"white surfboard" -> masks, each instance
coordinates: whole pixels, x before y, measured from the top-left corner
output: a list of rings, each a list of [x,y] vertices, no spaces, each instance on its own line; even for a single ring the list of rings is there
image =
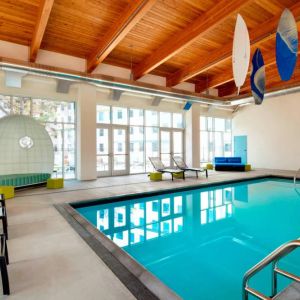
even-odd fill
[[[248,72],[250,59],[250,42],[248,30],[245,22],[241,15],[238,14],[235,28],[233,44],[232,63],[233,71],[233,75],[235,83],[238,88],[238,95],[240,88],[244,83]]]

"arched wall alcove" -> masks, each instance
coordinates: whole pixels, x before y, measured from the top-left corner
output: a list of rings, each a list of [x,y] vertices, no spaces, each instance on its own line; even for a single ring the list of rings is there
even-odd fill
[[[10,115],[0,119],[0,175],[20,174],[43,173],[52,174],[54,163],[54,157],[53,144],[49,135],[45,128],[38,122],[29,116],[17,115]]]

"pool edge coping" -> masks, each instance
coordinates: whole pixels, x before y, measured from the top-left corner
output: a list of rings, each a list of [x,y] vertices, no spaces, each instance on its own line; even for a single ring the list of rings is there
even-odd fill
[[[59,204],[53,205],[72,227],[124,285],[135,298],[143,300],[161,299],[172,300],[177,300],[182,299],[171,289],[132,257],[124,250],[113,242],[81,215],[78,212],[75,208],[83,207],[88,204],[96,205],[99,201],[103,204],[111,202],[118,202],[148,196],[152,196],[172,192],[186,191],[192,189],[212,187],[226,184],[244,182],[259,179],[269,178],[292,179],[290,176],[269,174],[257,175],[252,177],[223,180],[221,181],[204,183],[182,187],[162,189],[138,193],[131,193],[95,199],[80,200]]]
[[[259,175],[255,175],[252,177],[231,179],[218,181],[214,182],[208,182],[197,184],[192,184],[192,185],[168,188],[163,188],[159,190],[153,190],[144,192],[132,193],[128,193],[124,194],[105,197],[100,197],[96,199],[92,199],[76,200],[67,203],[74,208],[79,208],[89,205],[98,205],[100,200],[102,205],[103,204],[112,202],[116,202],[135,199],[141,197],[149,196],[153,196],[165,194],[172,192],[172,193],[191,190],[199,188],[204,188],[217,186],[226,184],[243,182],[245,181],[249,181],[257,179],[271,178],[288,179],[293,179],[289,176],[266,174]]]
[[[182,299],[171,289],[134,259],[125,251],[108,238],[77,212],[72,206],[67,203],[62,204],[55,204],[54,206],[73,228],[90,247],[96,254],[109,268],[124,285],[136,299],[147,300],[167,299],[172,300],[178,300]]]

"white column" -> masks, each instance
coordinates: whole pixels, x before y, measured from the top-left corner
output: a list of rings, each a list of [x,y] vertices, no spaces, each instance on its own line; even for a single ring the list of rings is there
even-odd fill
[[[77,176],[79,180],[93,180],[97,178],[96,161],[96,89],[95,87],[83,84],[78,85],[77,117]]]
[[[189,166],[199,167],[200,165],[200,123],[200,109],[199,105],[195,104],[193,104],[192,108],[188,111],[186,113],[185,117],[186,121],[185,142],[186,157],[186,161]]]
[[[185,159],[188,166],[191,166],[193,163],[193,150],[191,144],[192,146],[192,130],[193,132],[192,123],[192,107],[190,110],[185,112]]]
[[[193,166],[198,167],[200,166],[200,106],[195,104],[192,110],[192,125],[193,131],[192,136],[193,144],[192,142],[193,154]]]

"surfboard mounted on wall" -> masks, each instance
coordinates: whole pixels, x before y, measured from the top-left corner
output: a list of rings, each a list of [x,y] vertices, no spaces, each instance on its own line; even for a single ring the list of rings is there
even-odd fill
[[[250,42],[248,30],[245,22],[241,15],[238,14],[235,27],[233,45],[232,61],[233,73],[234,80],[239,92],[240,88],[244,83],[248,72],[250,59]]]
[[[251,89],[255,102],[255,104],[259,105],[263,102],[265,90],[265,66],[262,54],[260,50],[261,49],[256,49],[252,59],[251,73],[250,77]]]
[[[297,25],[295,21],[294,17],[290,10],[285,9],[282,14],[278,26],[276,36],[276,60],[278,71],[282,80],[286,81],[290,79],[293,74],[296,64],[297,60],[298,46],[298,38]]]

